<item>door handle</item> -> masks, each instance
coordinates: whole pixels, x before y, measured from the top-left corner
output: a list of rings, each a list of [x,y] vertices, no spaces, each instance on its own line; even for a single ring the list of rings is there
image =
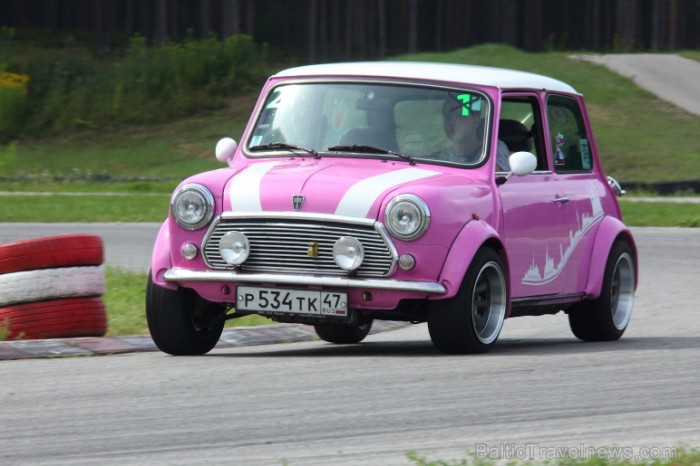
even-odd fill
[[[554,202],[563,203],[561,204],[569,202],[570,200],[569,196],[557,196],[556,198],[555,196]]]

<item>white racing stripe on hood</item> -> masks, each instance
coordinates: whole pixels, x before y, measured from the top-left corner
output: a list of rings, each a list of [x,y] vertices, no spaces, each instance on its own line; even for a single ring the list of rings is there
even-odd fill
[[[261,181],[265,174],[277,164],[277,162],[270,162],[268,163],[261,163],[250,166],[235,176],[231,184],[229,192],[232,211],[249,212],[258,212],[262,211],[260,192]]]
[[[415,168],[407,168],[379,175],[362,180],[353,185],[345,194],[341,200],[335,212],[337,215],[341,215],[355,217],[366,217],[371,207],[377,199],[380,194],[389,189],[397,186],[401,184],[432,176],[438,174],[438,172]]]

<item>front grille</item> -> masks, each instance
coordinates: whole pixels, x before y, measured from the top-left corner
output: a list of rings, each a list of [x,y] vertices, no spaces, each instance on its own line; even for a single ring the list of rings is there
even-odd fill
[[[383,235],[372,225],[362,225],[337,221],[307,219],[249,218],[235,219],[220,219],[207,234],[203,250],[205,260],[211,268],[221,270],[233,268],[222,259],[219,250],[219,243],[223,235],[234,230],[245,234],[250,244],[250,256],[239,270],[250,272],[272,272],[314,275],[331,275],[344,276],[348,273],[340,268],[334,263],[332,251],[335,241],[342,236],[352,236],[361,242],[364,248],[365,258],[362,264],[355,272],[355,276],[365,278],[374,278],[387,276],[393,269],[395,262],[394,255]],[[310,257],[307,253],[310,241],[318,243],[318,256]]]

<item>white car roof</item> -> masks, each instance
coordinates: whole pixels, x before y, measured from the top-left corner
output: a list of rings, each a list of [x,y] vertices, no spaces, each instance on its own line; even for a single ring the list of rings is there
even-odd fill
[[[571,93],[577,93],[573,87],[559,80],[536,74],[514,70],[481,66],[444,63],[386,61],[382,62],[353,62],[311,65],[292,68],[277,72],[276,77],[316,77],[325,76],[377,77],[413,79],[489,86],[504,89],[543,89]]]

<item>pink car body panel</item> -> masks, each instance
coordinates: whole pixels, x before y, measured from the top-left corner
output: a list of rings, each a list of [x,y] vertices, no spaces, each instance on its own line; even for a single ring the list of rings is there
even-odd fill
[[[621,220],[618,204],[604,177],[581,96],[566,89],[556,89],[557,93],[579,101],[589,137],[588,146],[594,164],[591,172],[570,174],[547,170],[520,177],[514,176],[501,185],[494,176],[499,133],[490,131],[490,156],[483,165],[468,169],[445,165],[368,157],[315,157],[291,154],[275,157],[254,157],[239,146],[228,167],[193,176],[180,185],[195,183],[208,187],[214,197],[213,218],[226,213],[258,215],[288,213],[370,219],[383,224],[388,203],[397,196],[407,194],[418,196],[430,207],[430,226],[419,239],[408,242],[392,236],[391,241],[397,257],[410,253],[417,265],[411,270],[395,269],[387,279],[418,283],[435,283],[444,287],[441,293],[375,288],[350,287],[346,289],[351,309],[395,309],[405,299],[448,299],[455,295],[474,255],[486,243],[500,251],[507,268],[511,301],[543,296],[560,300],[594,298],[600,293],[608,252],[617,237],[624,235],[633,246],[632,236]],[[187,260],[180,253],[184,244],[192,244],[202,250],[209,226],[193,231],[178,226],[171,216],[163,225],[158,235],[152,258],[152,279],[157,285],[169,288],[180,286],[191,288],[208,300],[235,304],[236,278],[206,281],[204,275],[176,280],[164,278],[167,271],[197,271],[216,276],[201,255]],[[272,77],[265,86],[241,141],[249,141],[270,90],[283,82],[323,78],[344,79],[343,75],[314,74],[310,71],[306,78],[302,72],[289,76]],[[503,86],[468,83],[470,89],[476,89],[492,99],[494,120],[500,117]],[[432,82],[443,86],[466,86],[460,81],[441,82],[437,75]],[[530,92],[545,102],[548,92],[533,87]],[[358,75],[351,78],[393,79],[389,76]],[[304,196],[302,207],[295,209],[293,197]],[[425,84],[425,80],[417,76],[400,80]],[[545,128],[542,139],[549,141],[555,139]],[[366,300],[363,294],[372,291],[372,300]]]

